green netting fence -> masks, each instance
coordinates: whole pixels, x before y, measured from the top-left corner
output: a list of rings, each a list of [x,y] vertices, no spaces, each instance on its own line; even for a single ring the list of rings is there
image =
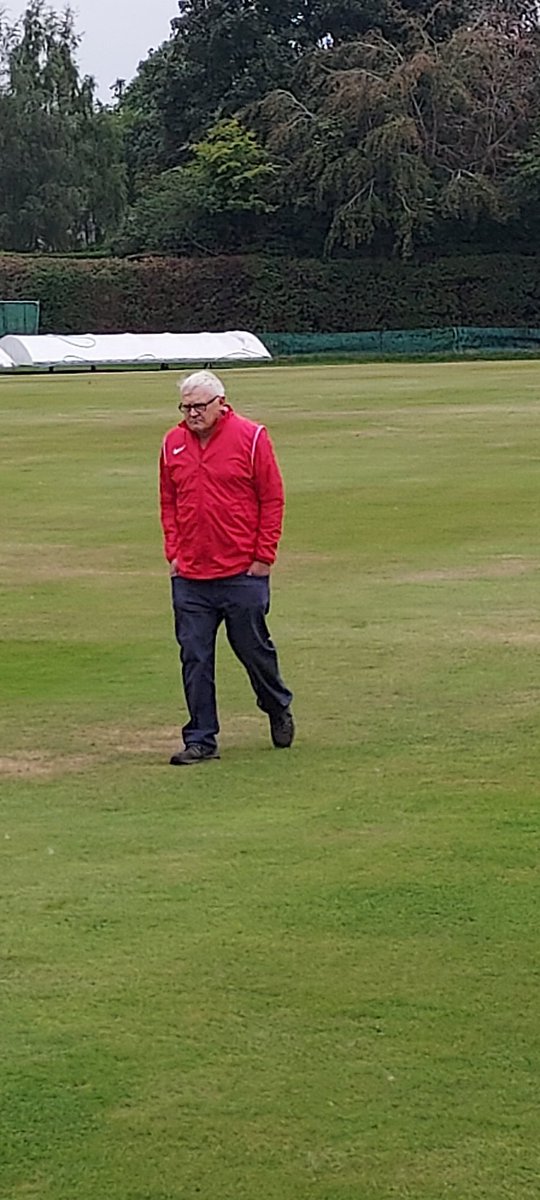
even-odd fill
[[[528,327],[512,328],[449,327],[437,329],[383,330],[339,334],[335,333],[261,333],[262,339],[274,357],[287,357],[323,354],[381,356],[401,355],[408,357],[431,355],[457,354],[471,352],[540,351],[540,328]]]
[[[40,301],[10,301],[0,301],[0,337],[8,335],[35,335],[39,333],[40,310]]]

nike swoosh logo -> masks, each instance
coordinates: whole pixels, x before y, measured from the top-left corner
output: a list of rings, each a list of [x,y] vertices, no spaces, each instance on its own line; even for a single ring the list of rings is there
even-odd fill
[[[173,455],[177,455],[183,452],[186,448],[185,446],[181,446],[181,447],[173,449]]]

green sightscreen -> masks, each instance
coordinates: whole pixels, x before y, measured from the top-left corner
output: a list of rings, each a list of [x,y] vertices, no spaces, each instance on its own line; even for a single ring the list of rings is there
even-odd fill
[[[39,301],[0,301],[0,337],[8,335],[35,335],[39,333],[40,305]]]

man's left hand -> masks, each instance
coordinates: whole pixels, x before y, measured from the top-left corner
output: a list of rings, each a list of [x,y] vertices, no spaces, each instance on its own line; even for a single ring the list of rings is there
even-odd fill
[[[271,566],[268,564],[255,559],[247,573],[248,575],[260,578],[264,578],[269,576],[271,572]]]

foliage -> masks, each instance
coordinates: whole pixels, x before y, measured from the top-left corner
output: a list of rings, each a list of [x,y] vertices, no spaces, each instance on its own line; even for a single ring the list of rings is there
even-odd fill
[[[0,92],[0,246],[16,249],[61,249],[97,243],[118,223],[125,200],[125,170],[122,145],[117,119],[95,102],[93,79],[79,77],[75,59],[78,43],[69,9],[59,17],[40,0],[31,0],[21,26],[10,27],[3,21],[0,48],[1,81]]]
[[[181,0],[170,38],[145,61],[130,86],[118,80],[114,110],[103,109],[96,101],[92,79],[80,79],[76,63],[77,37],[70,12],[58,17],[42,0],[30,0],[21,28],[0,22],[0,247],[55,250],[106,244],[120,254],[151,251],[191,254],[257,252],[291,256],[411,257],[420,253],[506,249],[539,232],[534,164],[540,123],[540,25],[536,6],[529,0],[254,0]]]
[[[120,254],[129,254],[142,250],[160,252],[188,252],[201,245],[199,238],[203,221],[204,197],[195,173],[189,167],[172,169],[162,173],[145,188],[132,208],[127,212],[123,226],[113,244],[113,250]]]
[[[210,130],[206,138],[193,146],[191,163],[165,172],[146,187],[129,213],[115,248],[124,253],[145,249],[164,251],[189,251],[195,248],[231,248],[242,237],[245,241],[247,228],[256,229],[254,218],[270,211],[270,206],[265,197],[266,184],[278,171],[269,161],[267,153],[260,147],[254,133],[243,128],[237,119],[220,122]]]
[[[314,52],[298,68],[295,89],[275,91],[252,110],[252,118],[270,152],[284,164],[276,202],[325,215],[326,225],[325,249],[328,254],[340,247],[354,250],[370,241],[381,251],[395,250],[406,257],[416,245],[439,236],[441,224],[450,219],[472,229],[482,218],[504,223],[511,217],[510,186],[516,149],[526,142],[531,124],[540,114],[540,53],[534,33],[500,28],[483,16],[473,25],[460,27],[445,41],[434,40],[425,25],[410,25],[408,41],[400,49],[378,33],[343,46]]]
[[[118,259],[85,260],[36,256],[0,256],[0,294],[6,299],[41,299],[43,332],[125,331],[158,332],[165,330],[194,331],[204,328],[251,328],[256,331],[321,332],[418,328],[454,325],[515,326],[537,325],[540,308],[540,260],[534,256],[516,255],[447,257],[424,263],[403,263],[398,260],[332,261],[253,256],[221,256],[169,259],[151,257],[133,261]]]
[[[140,66],[137,76],[124,95],[123,106],[132,116],[129,145],[132,168],[141,175],[159,164],[162,169],[177,164],[185,144],[198,138],[217,120],[234,114],[275,88],[289,86],[295,66],[306,54],[323,45],[347,43],[374,29],[400,43],[411,21],[427,19],[432,30],[444,35],[477,12],[477,0],[401,0],[253,0],[249,5],[243,0],[180,0],[171,38]]]
[[[304,44],[316,45],[317,35],[309,30],[302,13],[314,7],[301,2],[263,3],[257,0],[247,6],[243,0],[190,0],[180,3],[172,37],[142,64],[135,79],[125,94],[122,107],[130,114],[128,149],[131,167],[137,179],[143,177],[157,165],[162,169],[178,164],[187,143],[199,140],[212,125],[258,99],[274,86],[285,86]]]

